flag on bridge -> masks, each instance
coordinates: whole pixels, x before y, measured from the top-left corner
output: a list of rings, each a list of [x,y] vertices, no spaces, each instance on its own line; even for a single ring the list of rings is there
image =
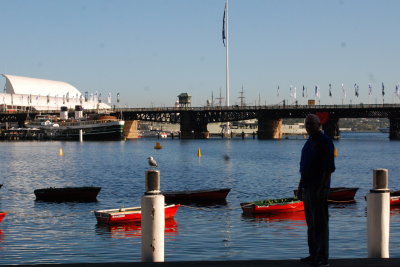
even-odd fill
[[[382,96],[386,95],[385,94],[384,89],[384,83],[382,81]]]
[[[279,94],[280,88],[278,84],[277,91],[277,95],[279,98]]]
[[[399,85],[396,85],[395,88],[395,93],[398,97],[399,96],[399,92],[400,94],[399,89]]]
[[[329,96],[332,97],[331,86],[331,84],[329,84]]]
[[[372,88],[371,84],[368,85],[369,89],[369,96],[373,95],[372,94]]]
[[[305,87],[303,84],[302,92],[302,96],[304,99],[305,93]]]
[[[316,97],[320,98],[320,90],[318,86],[319,85],[315,85],[315,91]]]

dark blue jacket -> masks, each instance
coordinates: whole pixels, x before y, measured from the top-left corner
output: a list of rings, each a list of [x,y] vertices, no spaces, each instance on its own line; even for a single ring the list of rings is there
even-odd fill
[[[334,146],[331,138],[320,132],[317,136],[309,138],[304,145],[301,152],[300,171],[301,174],[300,187],[305,187],[320,186],[321,184],[322,176],[324,172],[331,173],[335,171],[334,152]],[[328,181],[325,187],[330,187],[330,181]]]

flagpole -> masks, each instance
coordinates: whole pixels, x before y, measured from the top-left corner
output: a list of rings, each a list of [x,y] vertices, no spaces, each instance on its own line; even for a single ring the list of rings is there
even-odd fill
[[[226,0],[226,13],[225,22],[226,46],[226,105],[229,106],[229,85],[230,87],[229,80],[229,39],[229,34],[228,27],[229,17],[228,4],[228,0]]]
[[[226,52],[226,105],[228,108],[230,104],[229,101],[229,96],[230,86],[229,82],[230,78],[229,73],[229,44],[228,25],[229,18],[228,7],[228,0],[226,0],[225,6],[224,19],[225,42]],[[224,130],[224,134],[225,136],[229,136],[231,134],[230,125],[229,121],[228,121]]]

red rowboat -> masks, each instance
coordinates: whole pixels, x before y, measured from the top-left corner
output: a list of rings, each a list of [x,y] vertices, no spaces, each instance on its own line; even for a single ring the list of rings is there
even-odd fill
[[[71,187],[55,188],[53,187],[33,190],[37,200],[48,201],[60,202],[67,201],[79,201],[86,202],[97,201],[97,196],[102,187],[95,187],[89,186],[91,187]]]
[[[390,199],[390,204],[391,206],[395,206],[400,205],[400,196],[391,196]]]
[[[357,188],[338,187],[334,188],[330,188],[330,191],[328,197],[328,202],[355,202],[355,200],[354,198],[358,188]]]
[[[350,203],[355,202],[354,198],[358,188],[338,187],[332,187],[334,188],[330,188],[330,191],[328,197],[328,202],[331,203]],[[297,190],[294,190],[295,197],[297,194]]]
[[[212,203],[225,201],[226,198],[231,189],[229,188],[225,188],[221,189],[209,189],[205,190],[185,191],[179,191],[161,192],[165,197],[165,202],[168,203]]]
[[[6,215],[6,213],[4,212],[0,212],[0,223]]]
[[[400,191],[392,191],[394,192],[390,192],[390,204],[391,206],[395,206],[400,205]]]
[[[269,214],[279,213],[286,212],[300,211],[304,210],[304,203],[296,198],[281,198],[283,199],[278,199],[264,200],[246,203],[242,203],[240,204],[244,214],[246,215]]]
[[[94,211],[94,213],[98,223],[112,224],[140,222],[141,220],[141,206],[135,207],[115,209],[102,210]],[[180,205],[178,203],[177,205],[173,204],[174,205],[169,205],[165,206],[165,219],[172,218],[174,217]]]

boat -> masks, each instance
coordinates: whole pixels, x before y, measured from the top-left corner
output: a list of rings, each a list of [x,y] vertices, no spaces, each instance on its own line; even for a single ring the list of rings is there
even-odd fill
[[[303,211],[304,209],[304,203],[296,198],[283,198],[279,199],[275,199],[263,200],[245,203],[240,203],[244,215],[248,215],[269,214],[273,214],[286,212],[290,212]]]
[[[378,130],[382,133],[389,133],[390,129],[389,127],[384,127],[382,128],[378,128]]]
[[[400,190],[398,191],[394,191],[390,192],[390,205],[392,206],[396,206],[400,205]]]
[[[66,187],[58,188],[52,187],[33,190],[36,197],[36,200],[47,201],[59,202],[68,201],[73,201],[90,202],[97,201],[97,196],[102,187],[95,187],[89,186],[91,187]]]
[[[355,202],[355,198],[354,200],[355,195],[359,188],[338,187],[333,187],[335,188],[330,188],[330,191],[328,197],[328,202],[332,203],[339,202]]]
[[[355,198],[354,200],[355,195],[358,190],[358,188],[340,187],[331,187],[330,190],[328,197],[328,203],[351,203],[355,202]],[[294,190],[295,197],[297,194],[297,190]]]
[[[168,136],[169,135],[165,132],[160,132],[159,135],[160,138],[167,138]]]
[[[101,210],[93,211],[98,223],[109,224],[119,224],[130,223],[141,222],[141,208],[140,206],[134,207],[114,209]],[[169,219],[174,217],[180,206],[179,204],[174,204],[170,205],[165,205],[165,219]]]
[[[41,130],[45,136],[45,139],[56,140],[69,140],[80,141],[80,132],[82,129],[82,140],[120,141],[124,139],[123,129],[124,130],[125,121],[114,116],[95,114],[85,117],[81,116],[81,108],[77,106],[74,118],[68,118],[68,113],[63,106],[59,117],[52,115],[37,115],[34,120],[25,122],[25,128]]]
[[[165,197],[165,202],[168,203],[212,203],[223,202],[226,198],[231,189],[229,188],[223,188],[221,189],[212,189],[188,191],[170,191],[162,192]]]
[[[0,223],[6,215],[6,213],[4,212],[0,212]]]

